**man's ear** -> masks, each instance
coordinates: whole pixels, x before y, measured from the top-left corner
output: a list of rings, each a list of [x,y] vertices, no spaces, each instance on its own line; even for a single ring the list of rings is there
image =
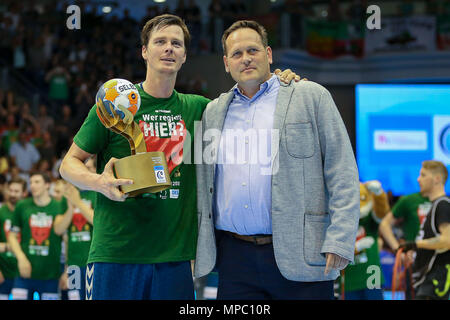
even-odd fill
[[[228,74],[229,72],[229,70],[227,60],[227,58],[224,54],[223,58],[225,69]]]
[[[147,50],[146,46],[143,45],[141,50],[141,54],[144,60],[146,61],[146,56]]]
[[[187,52],[185,48],[185,51],[182,64],[184,64],[186,61],[187,56]]]
[[[272,50],[270,46],[267,46],[266,50],[268,57],[269,64],[272,64],[273,63],[272,54]]]

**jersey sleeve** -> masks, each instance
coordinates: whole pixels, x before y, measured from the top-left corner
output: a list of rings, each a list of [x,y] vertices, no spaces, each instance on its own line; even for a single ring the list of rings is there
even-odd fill
[[[64,196],[59,203],[60,207],[60,213],[58,214],[63,214],[67,211],[68,207],[68,203],[66,198]]]
[[[445,223],[450,223],[450,199],[448,198],[447,198],[440,201],[439,202],[436,207],[435,220],[435,225],[439,234],[439,226]]]
[[[101,122],[98,117],[96,110],[96,104],[91,109],[83,124],[75,136],[73,140],[75,144],[83,150],[91,154],[97,154],[107,146],[109,139],[109,130]]]
[[[11,220],[11,229],[9,229],[13,232],[20,232],[22,227],[22,209],[23,207],[21,202],[20,201],[16,204],[15,208],[14,213]]]
[[[407,210],[406,206],[407,200],[403,195],[402,197],[400,197],[396,204],[393,206],[391,211],[392,211],[394,217],[397,218],[401,218],[405,216],[405,213]]]
[[[205,110],[208,103],[211,102],[211,99],[201,96],[199,96],[199,102],[201,105],[202,113]]]
[[[202,113],[206,108],[207,104],[212,100],[210,99],[200,95],[192,94],[187,94],[189,95],[184,95],[185,99],[189,99],[195,105],[199,108]]]

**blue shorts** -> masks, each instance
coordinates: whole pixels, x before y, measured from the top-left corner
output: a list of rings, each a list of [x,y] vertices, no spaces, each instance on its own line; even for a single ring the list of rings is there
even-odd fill
[[[94,263],[88,264],[86,272],[86,300],[194,300],[194,289],[190,261],[184,261],[182,262],[174,262],[151,264],[128,264],[106,263]]]
[[[5,279],[3,283],[0,284],[0,300],[8,300],[13,287],[14,280],[12,279]]]
[[[34,292],[38,293],[41,300],[59,300],[60,298],[58,290],[59,280],[45,280],[27,279],[19,277],[14,280],[12,292],[13,300],[33,300],[33,296]]]

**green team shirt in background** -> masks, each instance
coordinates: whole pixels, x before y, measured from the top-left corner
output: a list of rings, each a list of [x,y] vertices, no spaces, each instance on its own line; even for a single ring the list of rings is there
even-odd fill
[[[380,266],[380,261],[377,238],[378,240],[378,230],[379,224],[373,217],[374,213],[372,211],[370,214],[359,221],[359,228],[357,236],[357,240],[369,236],[373,238],[374,242],[371,247],[363,250],[359,253],[355,254],[354,263],[349,265],[345,269],[345,291],[351,291],[368,289],[367,284],[367,279],[374,274],[368,271],[371,265]],[[384,283],[383,273],[381,273],[381,279],[380,286]]]
[[[14,255],[12,251],[7,251],[0,254],[0,269],[5,279],[12,279],[19,275],[18,270],[16,257]],[[0,242],[7,242],[7,236],[11,228],[13,216],[14,212],[10,210],[8,206],[5,203],[0,209]]]
[[[51,198],[49,205],[41,207],[34,203],[33,198],[28,198],[18,202],[15,209],[12,221],[12,230],[21,234],[21,247],[31,264],[32,268],[31,279],[46,280],[55,279],[59,279],[61,272],[61,266],[60,262],[62,237],[57,235],[53,229],[54,220],[57,215],[64,214],[68,206]]]
[[[194,122],[201,120],[202,113],[210,100],[201,96],[175,92],[168,98],[154,98],[143,91],[140,85],[136,85],[141,97],[141,105],[133,120],[141,127],[148,151],[161,151],[165,153],[172,182],[172,187],[159,193],[127,198],[124,202],[113,201],[98,193],[94,216],[94,225],[93,236],[88,263],[98,262],[144,264],[190,260],[195,258],[197,235],[196,178],[194,161]],[[74,139],[74,143],[86,152],[97,155],[97,172],[101,173],[111,157],[122,158],[131,155],[129,143],[125,138],[104,127],[98,118],[95,104]],[[190,164],[185,163],[188,158]]]
[[[78,208],[75,208],[72,220],[67,233],[68,239],[67,266],[76,265],[82,267],[86,266],[88,256],[91,243],[93,227],[86,219]],[[88,207],[93,208],[95,207],[96,196],[96,192],[92,191],[81,191],[80,196],[82,200]]]
[[[432,205],[428,198],[423,197],[420,193],[415,193],[400,197],[396,204],[392,207],[392,211],[393,215],[396,219],[403,219],[402,226],[403,236],[406,241],[415,241],[421,226],[427,215],[430,210]]]

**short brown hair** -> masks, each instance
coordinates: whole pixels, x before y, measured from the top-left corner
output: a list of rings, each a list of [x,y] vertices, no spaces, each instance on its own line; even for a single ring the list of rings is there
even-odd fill
[[[189,45],[191,37],[188,29],[184,21],[179,17],[175,15],[168,14],[164,14],[155,17],[150,20],[146,22],[141,32],[141,43],[143,46],[147,46],[152,31],[156,30],[173,25],[177,25],[182,29],[184,36],[184,45],[186,50]]]
[[[439,174],[442,178],[442,183],[445,184],[447,180],[448,176],[448,171],[446,167],[442,162],[433,160],[422,161],[422,167],[430,171],[434,174]]]
[[[263,46],[266,48],[268,45],[267,33],[264,27],[257,22],[256,21],[248,20],[239,20],[232,24],[224,33],[222,37],[222,44],[224,55],[227,55],[226,41],[230,34],[235,31],[239,29],[245,28],[249,28],[254,30],[260,35]]]
[[[51,177],[45,172],[39,171],[35,171],[30,174],[30,179],[33,176],[38,175],[42,176],[43,179],[45,183],[46,183],[50,184],[51,182]]]
[[[9,181],[7,183],[8,187],[9,186],[14,183],[20,184],[22,187],[22,191],[25,191],[27,187],[27,182],[21,178],[19,177],[15,177],[13,178]]]

